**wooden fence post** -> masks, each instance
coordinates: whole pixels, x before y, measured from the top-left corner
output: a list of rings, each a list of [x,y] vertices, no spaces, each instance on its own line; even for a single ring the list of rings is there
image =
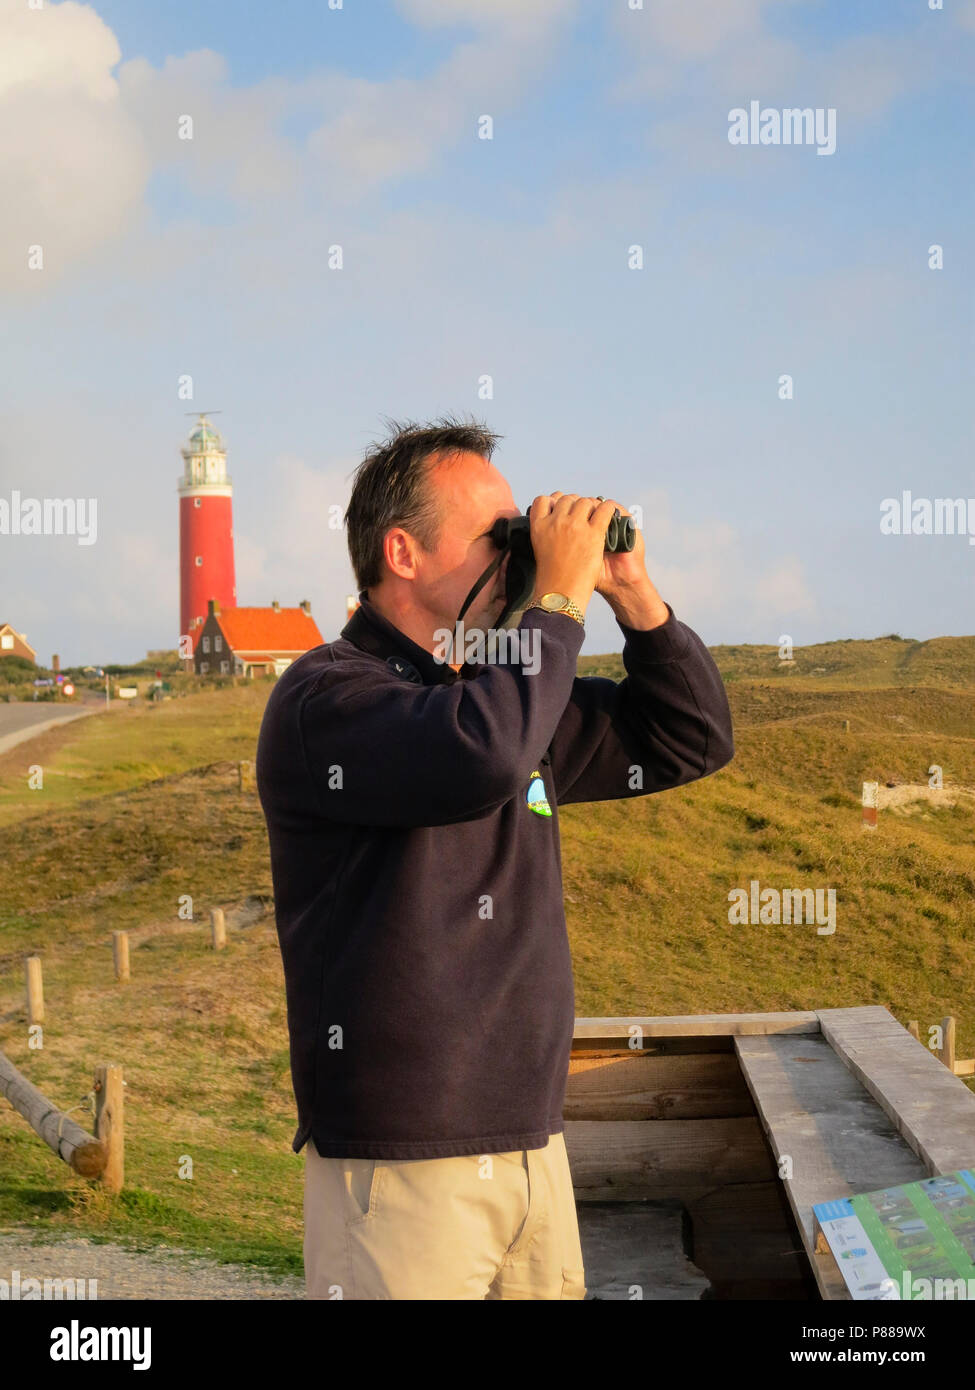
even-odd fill
[[[862,787],[862,829],[877,830],[877,812],[879,796],[879,782],[863,782]]]
[[[122,1066],[116,1064],[102,1064],[95,1068],[94,1082],[95,1098],[95,1135],[105,1146],[107,1158],[100,1180],[110,1192],[122,1191],[124,1179],[124,1115]]]
[[[35,954],[26,958],[26,984],[28,1023],[33,1024],[44,1022],[44,1006],[41,957]]]
[[[113,959],[116,980],[125,981],[130,978],[128,933],[123,930],[117,930],[112,932],[113,944]]]
[[[242,760],[238,762],[238,783],[239,791],[244,792],[251,792],[255,790],[255,764],[251,761]]]
[[[954,1070],[956,1058],[956,1034],[955,1019],[952,1015],[942,1019],[942,1046],[939,1056],[944,1065],[954,1074]]]
[[[222,908],[213,908],[211,912],[212,945],[215,950],[223,949],[226,944],[226,932],[224,912]]]

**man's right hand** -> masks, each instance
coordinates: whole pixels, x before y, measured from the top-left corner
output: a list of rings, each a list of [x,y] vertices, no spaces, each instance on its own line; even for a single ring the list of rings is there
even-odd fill
[[[531,541],[536,561],[535,597],[552,591],[566,594],[584,613],[601,573],[607,529],[615,510],[614,502],[602,502],[597,498],[557,492],[549,495],[540,495],[533,500],[529,511]]]

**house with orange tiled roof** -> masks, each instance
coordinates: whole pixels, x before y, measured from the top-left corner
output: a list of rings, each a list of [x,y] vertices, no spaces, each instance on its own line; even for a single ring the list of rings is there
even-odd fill
[[[208,600],[208,613],[203,623],[193,630],[193,656],[187,660],[187,668],[200,675],[213,674],[253,676],[280,673],[303,653],[325,642],[312,616],[310,603],[305,599],[296,608],[284,608],[275,600],[270,607],[221,607],[217,599]]]
[[[20,656],[36,664],[36,651],[26,640],[25,634],[18,632],[10,623],[4,622],[0,624],[0,656]]]

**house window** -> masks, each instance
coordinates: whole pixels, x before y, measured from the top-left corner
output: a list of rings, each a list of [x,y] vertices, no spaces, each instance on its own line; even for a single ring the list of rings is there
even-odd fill
[[[197,567],[201,567],[203,562],[202,556],[195,556],[195,563]]]
[[[12,649],[14,646],[14,637],[10,634],[4,634],[0,639],[0,648],[5,649]]]
[[[220,662],[220,666],[221,674],[225,674],[229,673],[230,662],[225,659]]]
[[[199,497],[194,497],[194,508],[200,508],[202,499]]]
[[[207,634],[202,637],[202,648],[203,652],[208,653],[210,652],[210,638]]]
[[[214,640],[214,651],[219,652],[223,650],[222,635],[215,635]]]
[[[205,674],[209,672],[210,666],[209,662],[201,662],[200,670],[201,674]]]

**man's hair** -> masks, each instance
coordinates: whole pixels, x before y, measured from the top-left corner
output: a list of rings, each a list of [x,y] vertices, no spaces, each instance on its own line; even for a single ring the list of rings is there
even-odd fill
[[[472,452],[490,459],[500,437],[475,420],[465,421],[446,416],[429,425],[383,419],[390,437],[370,448],[355,471],[351,496],[345,515],[350,558],[360,593],[380,584],[384,574],[383,541],[388,530],[399,526],[412,535],[426,552],[435,549],[439,542],[442,519],[438,497],[429,480],[434,463],[459,452]]]

